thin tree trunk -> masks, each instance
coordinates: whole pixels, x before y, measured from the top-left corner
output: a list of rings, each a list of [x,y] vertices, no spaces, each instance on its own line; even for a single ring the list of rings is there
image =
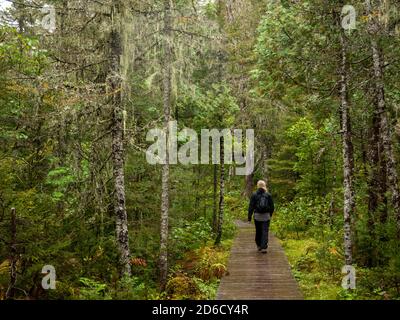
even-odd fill
[[[367,176],[367,155],[367,147],[365,143],[366,142],[364,138],[365,135],[364,128],[361,128],[360,136],[361,136],[360,142],[361,152],[361,156],[363,172],[364,175]]]
[[[249,199],[250,199],[253,191],[254,183],[254,173],[245,176],[245,196]]]
[[[392,203],[397,223],[397,229],[398,235],[400,238],[400,197],[398,177],[396,169],[396,161],[393,150],[392,142],[391,131],[386,108],[382,64],[382,56],[379,50],[378,45],[375,39],[371,39],[371,46],[373,54],[373,60],[376,89],[378,114],[380,115],[380,128],[387,170],[388,180],[392,198]]]
[[[267,161],[268,160],[270,156],[270,152],[268,144],[267,140],[264,145],[263,148],[261,164],[261,171],[263,179],[265,182],[268,187],[269,185],[269,175]]]
[[[388,216],[388,199],[387,195],[388,187],[387,169],[387,165],[385,157],[384,158],[383,153],[382,149],[383,149],[382,137],[380,136],[379,150],[380,158],[379,162],[380,168],[380,172],[381,172],[380,176],[378,190],[379,188],[379,203],[381,203],[382,208],[379,215],[380,221],[383,224],[387,222]]]
[[[215,245],[219,245],[221,241],[222,235],[222,231],[224,212],[224,193],[225,179],[224,148],[224,138],[222,135],[220,142],[220,189],[219,210],[219,214],[217,232],[217,236],[215,241]]]
[[[220,141],[220,185],[219,208],[216,234],[215,245],[219,245],[221,241],[222,237],[222,231],[224,212],[224,198],[225,176],[225,165],[224,160],[225,156],[224,151],[224,138],[225,137],[221,136]],[[224,10],[226,9],[225,2],[221,0],[218,0],[217,4],[219,32],[222,36],[222,40],[220,49],[218,55],[218,78],[219,82],[223,82],[223,76],[224,72],[223,67],[224,52],[223,50],[224,44],[224,40],[223,31],[225,22],[224,19]],[[220,115],[219,119],[219,123],[222,124],[223,119]]]
[[[372,118],[372,124],[370,140],[369,156],[369,161],[372,171],[369,179],[368,196],[368,207],[369,215],[371,219],[375,214],[379,204],[378,188],[379,184],[378,181],[380,177],[381,173],[379,169],[379,148],[380,132],[379,128],[380,124],[378,113],[374,111]]]
[[[368,228],[371,239],[370,248],[370,254],[368,258],[368,267],[376,266],[379,262],[380,257],[377,244],[383,240],[383,238],[378,238],[375,229],[376,224],[380,223],[384,224],[387,220],[387,172],[386,162],[383,151],[382,135],[380,133],[380,117],[376,111],[373,114],[372,129],[372,133],[370,141],[370,145],[369,160],[371,168],[371,173],[368,182],[368,194],[369,198],[368,205]]]
[[[197,216],[200,215],[200,208],[201,196],[199,192],[196,192],[195,197],[194,219],[195,221],[197,220]],[[196,190],[201,190],[200,186],[201,172],[201,167],[199,166],[196,167],[198,168],[194,168],[194,169],[196,176],[196,181],[195,186]]]
[[[120,32],[120,5],[119,1],[114,1],[112,9],[112,28],[110,38],[110,64],[109,84],[111,92],[112,116],[112,160],[113,164],[114,194],[114,211],[116,219],[116,234],[119,253],[120,272],[122,277],[124,274],[130,275],[131,271],[129,259],[130,255],[129,246],[128,225],[127,214],[125,204],[125,187],[124,164],[124,135],[123,114],[124,110],[121,91],[122,87],[122,82],[120,73],[121,69],[120,63],[122,52],[122,44]]]
[[[17,234],[16,225],[16,212],[15,208],[11,208],[11,230],[10,253],[10,279],[8,289],[6,293],[6,299],[13,299],[15,296],[15,286],[17,278],[17,272],[16,268],[17,260],[16,235]]]
[[[348,54],[348,43],[343,28],[340,35],[341,49],[340,82],[340,98],[341,104],[342,126],[343,154],[344,193],[344,252],[346,265],[351,265],[353,261],[352,248],[353,250],[352,233],[352,219],[355,207],[353,183],[354,161],[352,138],[352,134],[350,114],[350,108],[348,96],[349,65],[347,56]]]
[[[380,117],[380,134],[382,138],[383,151],[385,155],[388,182],[391,193],[391,199],[397,224],[397,234],[400,239],[400,196],[398,176],[396,168],[396,159],[393,150],[391,130],[387,112],[385,97],[385,92],[383,70],[383,53],[382,53],[376,38],[380,28],[379,22],[376,21],[376,18],[372,18],[369,28],[371,32],[371,47],[373,62],[373,69],[375,81],[375,88],[377,113]],[[370,15],[372,13],[370,4],[367,0],[367,10]]]
[[[213,222],[212,220],[213,231],[216,232],[217,230],[217,191],[218,181],[217,177],[218,171],[218,166],[215,164],[213,164],[213,207]]]
[[[382,173],[380,165],[380,142],[379,117],[375,111],[372,117],[372,124],[370,138],[368,157],[369,164],[371,168],[371,172],[368,178],[368,221],[367,225],[370,236],[369,253],[367,258],[367,266],[372,267],[375,263],[376,259],[374,251],[376,241],[375,232],[375,220],[380,202],[380,189],[382,177],[381,178]]]
[[[333,229],[335,213],[335,194],[332,190],[331,195],[331,196],[329,208],[329,221],[331,231]],[[332,188],[334,189],[336,185],[337,175],[337,160],[335,156],[334,159],[333,175],[332,180]],[[334,146],[334,150],[337,150],[337,146],[336,139],[334,139],[333,141]]]
[[[171,108],[171,79],[172,75],[171,62],[172,57],[171,34],[172,21],[170,0],[164,0],[164,27],[163,50],[164,50],[162,63],[163,75],[163,97],[164,119],[164,128],[166,135],[167,146],[169,146],[170,142],[169,127]],[[169,181],[170,177],[169,156],[167,151],[166,157],[166,161],[162,168],[162,184],[161,207],[161,217],[160,240],[160,255],[159,259],[160,271],[160,287],[161,291],[165,290],[168,272],[168,230],[169,208]]]

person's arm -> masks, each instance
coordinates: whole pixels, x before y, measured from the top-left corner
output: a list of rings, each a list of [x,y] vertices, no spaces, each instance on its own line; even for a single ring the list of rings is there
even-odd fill
[[[255,196],[254,193],[251,197],[248,209],[248,221],[250,222],[255,209]]]

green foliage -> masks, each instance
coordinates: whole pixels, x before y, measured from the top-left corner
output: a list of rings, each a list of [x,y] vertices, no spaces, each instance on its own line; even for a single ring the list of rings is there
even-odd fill
[[[39,40],[34,37],[30,37],[20,34],[15,28],[6,26],[0,26],[0,38],[2,42],[0,46],[0,58],[1,64],[0,66],[3,72],[9,68],[16,68],[16,70],[27,76],[39,75],[42,71],[47,60],[47,51],[40,48]],[[6,74],[2,73],[2,77]]]
[[[329,211],[328,202],[323,199],[309,199],[300,197],[283,207],[279,207],[274,217],[272,225],[274,232],[281,238],[295,277],[298,281],[306,299],[327,299],[331,300],[341,299],[345,300],[364,299],[397,299],[399,295],[399,253],[391,251],[398,244],[388,241],[384,241],[379,244],[382,259],[386,258],[385,262],[386,266],[371,268],[366,268],[361,265],[355,265],[356,271],[356,290],[343,290],[341,286],[342,277],[341,270],[343,263],[341,216],[335,216],[333,221],[328,217]],[[364,223],[360,219],[357,233],[358,239],[366,238],[367,229],[363,229]],[[358,260],[368,254],[365,250],[357,254]],[[358,250],[364,250],[362,243],[357,243]],[[389,226],[394,224],[388,221]],[[396,236],[393,232],[392,237]]]
[[[47,179],[46,183],[53,187],[55,191],[53,192],[52,197],[53,197],[55,201],[57,201],[61,200],[64,196],[68,186],[72,183],[76,182],[76,179],[69,168],[63,167],[58,167],[48,172]]]
[[[125,188],[132,271],[132,277],[119,278],[115,234],[112,127],[113,113],[107,84],[111,78],[109,72],[109,16],[101,15],[88,19],[87,12],[94,9],[92,3],[80,1],[83,10],[61,13],[63,29],[56,37],[43,35],[34,22],[39,11],[13,6],[10,18],[22,27],[0,25],[0,299],[4,299],[9,280],[10,208],[15,207],[17,215],[18,298],[49,299],[214,299],[220,278],[226,273],[226,262],[230,244],[236,230],[233,219],[246,219],[248,202],[243,195],[243,178],[230,174],[233,167],[227,164],[222,246],[210,247],[215,236],[210,228],[213,215],[213,171],[211,166],[170,166],[169,257],[170,275],[166,292],[158,292],[161,168],[146,163],[147,131],[163,124],[162,59],[159,15],[132,15],[132,24],[124,21],[122,66],[125,154],[124,158]],[[336,1],[231,1],[225,11],[226,1],[200,1],[180,0],[174,2],[171,116],[178,121],[179,128],[193,128],[197,133],[206,128],[254,128],[256,136],[254,180],[267,178],[277,206],[272,225],[273,231],[282,239],[295,275],[308,299],[399,299],[400,250],[390,192],[380,195],[379,215],[369,211],[371,171],[376,168],[386,175],[383,151],[375,168],[370,158],[370,144],[381,150],[382,144],[372,139],[376,100],[371,65],[370,35],[366,29],[370,17],[360,17],[358,27],[348,39],[350,113],[355,161],[354,183],[357,209],[353,216],[354,258],[358,276],[357,290],[347,292],[340,287],[343,258],[343,189],[341,123],[338,94],[340,54],[339,27],[336,20],[341,5]],[[397,159],[400,153],[397,107],[400,102],[398,75],[399,38],[390,28],[376,35],[385,63],[385,99],[390,123],[394,126],[393,150]],[[46,264],[55,265],[57,273],[57,290],[46,292],[40,289],[41,269]],[[137,11],[147,11],[147,6],[162,10],[162,2],[144,3]],[[94,5],[100,12],[109,12],[109,3]],[[385,175],[385,193],[391,180]],[[132,39],[128,30],[138,30]]]
[[[80,293],[79,298],[83,300],[107,300],[111,299],[111,297],[108,291],[107,286],[106,284],[98,282],[92,279],[81,277],[80,281],[83,285],[80,289]]]
[[[311,195],[326,194],[331,186],[332,182],[327,179],[327,173],[333,171],[334,162],[333,157],[336,150],[332,149],[332,140],[329,134],[332,125],[326,120],[325,126],[317,130],[311,120],[304,118],[300,118],[295,124],[288,129],[287,134],[288,142],[294,144],[296,152],[297,161],[294,163],[293,170],[299,175],[300,179],[296,185],[297,192],[304,195],[311,194]]]
[[[168,282],[166,287],[166,291],[169,296],[171,300],[187,300],[192,298],[199,294],[199,290],[195,281],[185,273],[181,273],[170,278]]]
[[[223,240],[220,246],[216,247],[208,245],[192,251],[187,251],[184,256],[171,270],[171,274],[167,286],[167,299],[189,299],[193,300],[204,299],[215,299],[220,279],[224,276],[227,270],[226,266],[232,242],[231,240]]]
[[[291,265],[293,274],[298,282],[304,295],[305,299],[316,300],[336,300],[341,289],[341,283],[340,266],[336,273],[331,273],[326,271],[320,263],[325,263],[318,254],[324,251],[326,255],[336,256],[335,250],[325,251],[327,249],[320,246],[320,242],[312,238],[306,237],[302,239],[287,239],[282,242]]]
[[[146,134],[150,128],[162,125],[160,114],[162,95],[159,84],[161,69],[158,64],[148,60],[161,56],[157,46],[151,51],[146,47],[135,62],[134,74],[127,66],[124,84],[128,89],[124,101],[126,112],[125,123],[125,185],[131,258],[144,260],[144,265],[132,265],[132,277],[119,279],[115,238],[114,195],[112,156],[112,143],[110,96],[104,85],[108,79],[108,48],[109,24],[106,16],[88,21],[77,12],[64,16],[62,33],[57,38],[38,35],[38,25],[29,20],[36,17],[36,10],[20,12],[21,8],[13,8],[12,20],[24,23],[24,33],[14,27],[0,26],[0,193],[0,264],[9,257],[9,246],[4,245],[10,238],[10,208],[15,206],[17,214],[18,263],[17,298],[25,298],[23,291],[28,293],[30,299],[133,299],[166,298],[166,294],[158,292],[159,219],[160,203],[161,168],[147,164],[144,151],[147,145]],[[173,87],[172,112],[179,122],[180,128],[191,127],[199,132],[203,128],[230,128],[234,126],[239,109],[236,97],[231,87],[221,79],[215,80],[213,69],[217,65],[213,49],[179,45],[173,55],[180,58],[188,53],[193,54],[193,61],[175,61],[172,76]],[[210,227],[212,195],[209,186],[212,177],[208,165],[199,168],[171,166],[169,263],[171,267],[189,251],[206,246],[214,237]],[[224,269],[223,263],[215,259],[209,281],[191,275],[198,297],[209,297],[216,291],[218,276]],[[47,292],[40,289],[41,269],[46,264],[54,265],[57,272],[57,289]],[[234,225],[228,213],[224,227],[224,240],[234,235]],[[9,279],[8,273],[0,272],[0,298],[4,298]],[[175,4],[183,13],[192,10],[192,2],[184,0]],[[175,21],[184,29],[195,20],[189,15]],[[209,18],[215,20],[216,6],[211,2],[206,6]],[[83,8],[89,9],[89,4],[82,2]],[[109,10],[107,6],[99,4],[99,8]],[[83,30],[79,35],[72,31],[77,29]]]
[[[171,247],[174,251],[178,258],[181,258],[184,253],[188,250],[196,249],[203,245],[204,246],[211,237],[211,233],[212,229],[210,223],[205,219],[201,217],[199,220],[194,222],[182,221],[180,225],[173,228],[170,234]]]
[[[219,286],[219,282],[218,281],[208,282],[196,277],[193,277],[193,280],[198,289],[198,299],[201,300],[214,300]]]
[[[284,238],[294,233],[299,237],[301,232],[306,232],[310,234],[322,234],[321,226],[327,226],[332,223],[329,210],[330,206],[330,199],[322,197],[313,198],[301,197],[296,197],[293,201],[289,202],[283,206],[278,207],[274,216],[274,220],[273,227],[279,236]]]
[[[195,268],[195,273],[203,280],[208,281],[214,279],[220,279],[226,273],[227,269],[226,265],[222,262],[227,261],[227,256],[226,251],[222,250],[216,250],[215,248],[205,247],[198,251],[199,258]]]
[[[232,127],[235,121],[235,117],[239,110],[236,99],[232,94],[231,89],[227,86],[223,84],[213,84],[210,89],[204,90],[197,88],[194,90],[188,90],[182,94],[177,102],[177,106],[181,118],[184,119],[188,127],[197,130],[208,128],[210,129],[215,128],[223,129]]]
[[[136,277],[130,277],[126,276],[120,279],[115,289],[112,294],[113,299],[122,300],[139,300],[146,299],[150,293],[145,283],[142,278]]]

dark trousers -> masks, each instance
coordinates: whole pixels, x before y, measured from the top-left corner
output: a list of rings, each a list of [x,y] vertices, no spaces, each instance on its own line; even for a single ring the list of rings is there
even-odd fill
[[[269,232],[270,220],[266,221],[259,221],[255,220],[256,233],[255,240],[256,243],[259,248],[263,249],[267,249],[268,245],[268,236]]]

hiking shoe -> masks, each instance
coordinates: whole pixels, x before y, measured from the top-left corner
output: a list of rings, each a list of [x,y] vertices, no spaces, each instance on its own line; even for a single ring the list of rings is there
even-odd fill
[[[267,249],[261,249],[261,251],[260,249],[261,253],[266,254],[267,253]]]

